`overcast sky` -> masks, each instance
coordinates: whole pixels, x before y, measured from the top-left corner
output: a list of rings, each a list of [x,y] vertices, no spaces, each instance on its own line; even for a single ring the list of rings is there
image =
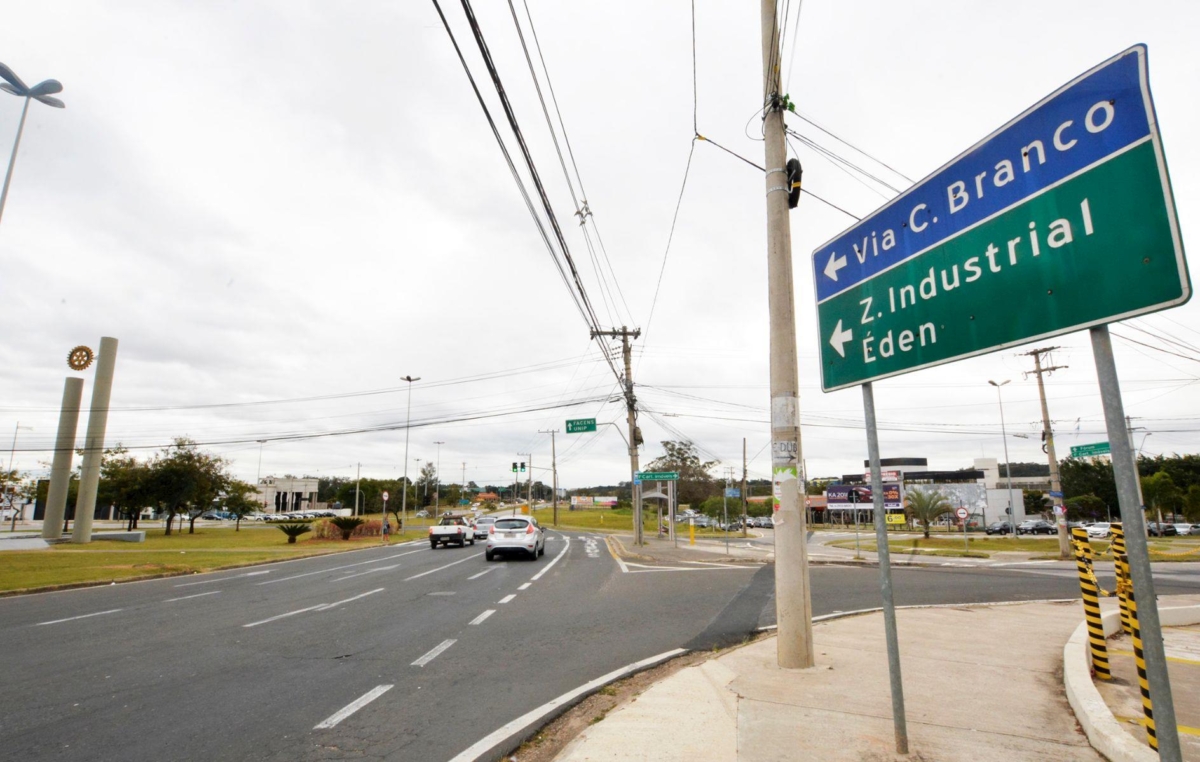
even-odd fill
[[[35,474],[47,470],[69,349],[110,335],[120,340],[107,439],[145,454],[183,434],[230,458],[243,479],[261,474],[355,475],[394,478],[404,469],[406,374],[422,378],[413,385],[409,459],[440,460],[444,480],[503,483],[518,452],[533,454],[535,476],[549,482],[550,430],[577,416],[624,424],[615,381],[545,249],[431,2],[46,2],[8,6],[0,58],[30,84],[51,77],[63,82],[64,111],[32,103],[0,232],[0,303],[7,328],[0,333],[0,442],[21,425],[14,465]],[[745,437],[752,478],[769,475],[767,278],[762,173],[707,143],[697,143],[669,254],[664,255],[693,134],[691,7],[687,0],[528,2],[603,249],[590,256],[505,3],[476,1],[478,17],[601,324],[642,328],[633,356],[647,462],[661,453],[660,440],[688,437],[706,457],[739,468]],[[784,44],[784,79],[800,113],[911,179],[920,179],[1073,77],[1135,43],[1148,44],[1152,87],[1186,245],[1200,206],[1198,5],[1191,2],[807,2]],[[1042,461],[1037,392],[1025,346],[876,383],[883,457],[927,457],[934,469],[969,467],[975,457],[1003,458],[996,391],[986,381],[1003,379],[1011,461]],[[1186,357],[1114,340],[1126,409],[1146,431],[1145,453],[1196,452],[1200,353],[1163,340],[1200,346],[1200,307],[1194,302],[1113,330]],[[866,454],[859,390],[821,393],[810,254],[853,220],[807,196],[791,215],[800,359],[802,446],[810,477],[859,472]],[[697,121],[700,133],[761,164],[761,51],[757,2],[696,2]],[[1087,333],[1059,337],[1046,390],[1062,457],[1070,445],[1107,440]],[[628,479],[628,458],[615,426],[601,426],[598,434],[557,435],[560,485],[576,487]],[[806,188],[863,217],[893,196],[798,145]],[[504,135],[511,137],[457,1],[443,6]],[[797,118],[793,128],[903,190],[906,180]],[[8,156],[22,101],[0,93],[0,150]]]

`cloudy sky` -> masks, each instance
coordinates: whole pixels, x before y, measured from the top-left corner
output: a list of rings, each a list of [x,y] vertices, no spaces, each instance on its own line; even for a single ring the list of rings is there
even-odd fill
[[[48,0],[8,6],[0,58],[28,82],[60,79],[65,111],[32,104],[0,233],[0,304],[3,308],[0,438],[20,429],[14,465],[39,474],[50,456],[68,349],[114,335],[120,342],[108,437],[145,454],[183,434],[232,459],[235,472],[248,479],[269,473],[395,477],[404,469],[407,375],[413,375],[409,460],[439,458],[445,481],[506,482],[515,453],[532,453],[537,476],[549,482],[550,430],[577,416],[624,423],[615,381],[539,235],[431,2],[67,2]],[[687,437],[709,458],[739,467],[745,437],[753,478],[769,474],[767,287],[762,173],[706,142],[696,142],[669,250],[667,245],[696,124],[701,134],[760,164],[761,52],[757,2],[696,2],[694,105],[692,19],[688,0],[528,2],[589,209],[588,247],[506,3],[476,1],[478,19],[601,324],[642,329],[633,354],[647,461],[661,453],[659,441]],[[783,57],[786,88],[805,120],[789,117],[796,131],[903,190],[1073,77],[1137,42],[1149,46],[1150,75],[1184,237],[1200,223],[1200,106],[1197,102],[1199,6],[1190,2],[831,2],[792,0]],[[987,380],[1003,380],[1011,460],[1040,461],[1040,414],[1027,346],[876,383],[883,456],[927,456],[933,468],[965,468],[977,457],[1003,457],[996,393]],[[1127,411],[1146,432],[1145,453],[1195,452],[1200,418],[1200,307],[1194,302],[1114,329],[1114,340]],[[853,220],[807,196],[792,214],[804,456],[811,476],[858,472],[865,454],[860,391],[821,392],[810,253]],[[1046,386],[1060,446],[1106,440],[1088,336],[1061,336]],[[628,479],[628,460],[616,426],[602,426],[596,435],[557,435],[560,484],[573,487]],[[808,189],[859,217],[895,194],[797,143]],[[517,151],[458,2],[443,0],[446,14],[511,150]],[[0,142],[6,157],[20,117],[21,100],[0,93]],[[515,5],[531,47],[530,27],[521,0]]]

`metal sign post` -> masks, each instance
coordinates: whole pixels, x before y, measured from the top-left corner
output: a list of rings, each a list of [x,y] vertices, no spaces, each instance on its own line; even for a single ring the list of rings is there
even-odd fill
[[[871,468],[871,480],[874,520],[882,597],[892,702],[894,731],[897,754],[908,754],[908,740],[892,583],[884,501],[885,497],[882,478],[873,390],[871,383],[864,383],[862,387],[869,459]]]
[[[1138,495],[1138,480],[1133,453],[1125,428],[1126,423],[1108,326],[1098,326],[1090,330],[1091,338],[1109,441],[1112,451],[1112,463],[1125,535],[1126,551],[1140,620],[1146,677],[1153,698],[1159,757],[1166,762],[1180,762],[1182,757],[1155,591],[1149,559],[1145,521]]]
[[[963,522],[964,548],[964,552],[969,552],[969,541],[967,532],[967,528],[969,513],[966,508],[961,505],[956,511],[956,516]]]

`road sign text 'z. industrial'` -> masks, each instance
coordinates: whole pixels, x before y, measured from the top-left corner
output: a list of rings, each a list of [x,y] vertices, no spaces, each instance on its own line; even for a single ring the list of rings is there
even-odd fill
[[[1148,83],[1146,47],[1137,45],[1076,78],[870,216],[816,250],[813,255],[824,391],[830,391],[1177,305],[1189,300],[1191,288]]]

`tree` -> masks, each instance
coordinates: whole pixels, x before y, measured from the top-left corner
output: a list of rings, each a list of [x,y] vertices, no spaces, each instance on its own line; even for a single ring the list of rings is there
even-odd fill
[[[224,458],[201,452],[192,440],[185,438],[177,438],[174,444],[163,449],[150,465],[146,481],[147,496],[167,514],[166,535],[170,535],[173,517],[184,511],[189,518],[189,533],[194,533],[194,522],[203,510],[212,504],[213,499],[230,486],[231,478],[226,474],[227,462]]]
[[[340,492],[342,487],[347,483],[353,484],[354,480],[348,477],[318,477],[318,493],[317,498],[318,502],[332,502]]]
[[[148,474],[147,465],[128,454],[128,450],[119,444],[105,451],[101,462],[97,501],[99,505],[115,505],[119,515],[126,517],[128,530],[136,529],[141,509],[149,503],[146,492],[146,482]]]
[[[1047,510],[1048,504],[1048,498],[1046,494],[1036,490],[1022,490],[1024,508],[1026,515],[1033,515],[1042,514]]]
[[[1064,501],[1068,511],[1067,518],[1078,520],[1085,519],[1092,520],[1100,520],[1106,517],[1108,510],[1106,504],[1099,498],[1094,495],[1088,494],[1073,497]]]
[[[433,501],[435,493],[437,477],[437,470],[433,462],[426,462],[421,468],[418,478],[415,485],[419,490],[420,507],[427,507]],[[419,497],[415,493],[413,497]]]
[[[930,538],[930,524],[942,516],[952,511],[952,507],[948,499],[936,490],[926,492],[920,489],[914,488],[907,491],[907,498],[910,514],[922,524],[925,538]]]
[[[1192,484],[1188,488],[1184,498],[1184,511],[1185,519],[1192,522],[1200,522],[1200,484]]]
[[[661,441],[665,454],[653,460],[643,468],[647,471],[670,471],[679,473],[677,485],[677,499],[680,504],[699,505],[708,497],[717,493],[717,483],[709,472],[718,461],[701,461],[694,443],[682,441]]]
[[[256,489],[251,485],[245,482],[237,480],[230,480],[223,508],[236,516],[235,531],[240,531],[240,522],[244,516],[261,508]]]
[[[366,521],[363,518],[350,516],[339,516],[330,520],[330,523],[338,529],[342,534],[342,539],[348,541],[354,531]]]
[[[1111,461],[1096,459],[1079,459],[1069,458],[1059,462],[1060,478],[1064,495],[1068,498],[1088,494],[1095,495],[1107,505],[1115,507],[1119,504],[1113,474]]]
[[[1156,513],[1158,522],[1162,524],[1164,508],[1173,512],[1182,506],[1184,494],[1166,471],[1161,471],[1141,479],[1142,493],[1146,508],[1153,509]]]

